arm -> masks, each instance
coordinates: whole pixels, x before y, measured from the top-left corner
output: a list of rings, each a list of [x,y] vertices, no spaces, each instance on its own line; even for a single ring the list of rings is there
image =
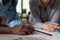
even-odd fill
[[[27,34],[25,32],[21,31],[21,26],[20,25],[16,25],[16,26],[9,28],[11,27],[8,27],[0,26],[0,34],[18,34],[16,35],[20,34],[18,35]]]
[[[41,21],[40,22],[38,16],[39,14],[42,9],[40,8],[40,4],[38,0],[36,0],[34,1],[34,0],[30,0],[30,9],[31,9],[32,16],[34,17],[32,18],[35,25],[35,26],[36,29],[39,29],[42,28],[49,31],[52,31],[55,30],[55,27],[54,26],[58,27],[57,26],[55,22],[51,22],[51,21],[46,23],[43,23]],[[42,16],[40,15],[42,17]],[[51,24],[51,23],[53,23]],[[41,10],[40,10],[41,9]],[[31,19],[31,18],[30,18]],[[52,25],[53,24],[53,25]],[[54,28],[53,27],[54,27]]]
[[[50,32],[55,31],[55,30],[57,27],[58,26],[57,23],[53,22],[50,22],[42,23],[38,21],[36,22],[34,22],[36,20],[33,20],[34,25],[35,27],[35,29],[40,30],[41,29],[46,30]]]
[[[0,34],[11,34],[11,29],[8,27],[0,27]]]
[[[33,28],[32,25],[27,24],[23,24],[21,27],[21,25],[17,25],[11,28],[9,27],[4,27],[0,26],[0,34],[11,34],[22,35],[26,35],[33,34],[34,30],[34,26]]]
[[[15,34],[20,35],[27,34],[25,32],[21,31],[21,26],[20,25],[16,25],[16,26],[9,28],[11,27],[7,27],[1,26],[0,29],[0,34]]]

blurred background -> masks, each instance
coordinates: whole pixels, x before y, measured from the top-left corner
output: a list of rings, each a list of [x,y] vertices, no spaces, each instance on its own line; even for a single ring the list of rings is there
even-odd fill
[[[26,16],[28,15],[28,12],[30,12],[29,5],[29,0],[18,0],[18,3],[16,7],[16,10],[19,15],[20,16],[24,19],[22,20],[26,20]]]
[[[26,13],[22,13],[27,15],[30,10],[29,7],[29,0],[18,0],[18,3],[16,7],[16,11],[18,12],[19,16],[22,16],[20,15],[22,12],[22,10],[27,12]],[[24,15],[24,16],[25,16],[26,15]]]

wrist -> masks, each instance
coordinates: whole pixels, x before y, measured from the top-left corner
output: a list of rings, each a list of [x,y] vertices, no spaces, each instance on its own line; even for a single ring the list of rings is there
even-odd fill
[[[48,26],[48,24],[42,24],[41,27],[42,29],[47,30]]]

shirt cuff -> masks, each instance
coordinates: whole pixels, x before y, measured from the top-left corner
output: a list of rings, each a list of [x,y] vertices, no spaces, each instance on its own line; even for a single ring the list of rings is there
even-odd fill
[[[41,27],[42,23],[35,23],[34,27],[35,25],[35,29],[41,29]]]
[[[14,20],[9,23],[8,24],[9,27],[14,27],[16,25],[20,25],[21,23],[21,21],[19,20]]]

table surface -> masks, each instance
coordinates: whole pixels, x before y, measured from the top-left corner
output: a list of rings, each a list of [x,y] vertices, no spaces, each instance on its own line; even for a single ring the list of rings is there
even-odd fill
[[[49,36],[42,33],[36,32],[36,34],[32,35],[25,35],[27,36],[18,35],[6,34],[0,34],[0,40],[60,40],[60,33],[56,32],[50,32],[50,35],[51,33],[52,35],[53,36]],[[42,29],[41,31],[43,31]],[[46,32],[48,33],[49,33],[49,32]],[[45,32],[45,31],[44,30],[44,32]]]

